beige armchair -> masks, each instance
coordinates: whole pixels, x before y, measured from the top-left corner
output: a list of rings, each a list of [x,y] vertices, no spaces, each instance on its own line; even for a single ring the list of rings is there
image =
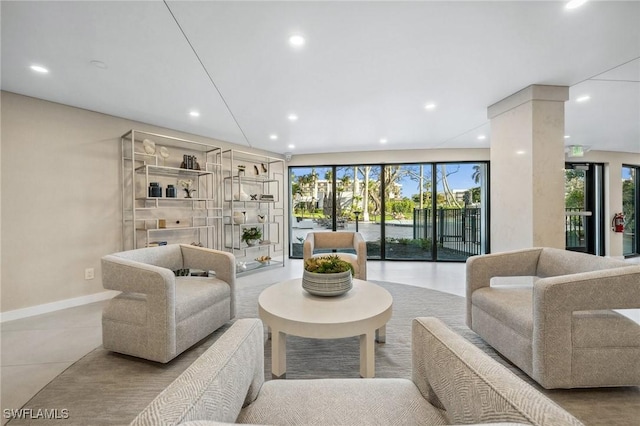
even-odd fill
[[[360,233],[356,232],[312,232],[308,233],[303,246],[303,259],[305,260],[314,256],[325,256],[328,254],[334,254],[343,259],[350,262],[354,268],[354,278],[365,280],[367,279],[367,273],[366,269],[367,265],[367,249],[366,242]],[[355,251],[355,254],[344,252],[340,252],[341,248]],[[335,253],[331,252],[336,249]]]
[[[102,321],[104,349],[159,362],[166,363],[217,329],[235,316],[235,258],[230,253],[193,246],[177,244],[126,251],[102,257],[102,278],[104,288],[123,292],[111,300],[103,312]],[[187,268],[211,271],[206,277],[178,276],[174,272]]]
[[[257,425],[419,425],[469,424],[500,425],[530,424],[540,426],[581,426],[581,422],[530,385],[526,383],[436,318],[425,317],[413,319],[411,340],[412,366],[411,378],[332,379],[264,380],[264,335],[262,323],[259,319],[241,319],[235,322],[215,343],[152,401],[133,421],[130,426],[184,425],[195,426],[220,426],[235,423]]]
[[[466,279],[467,325],[495,349],[547,389],[560,388],[630,386],[640,386],[640,325],[615,310],[640,308],[640,266],[612,259],[552,248],[532,248],[472,257],[467,260]],[[519,276],[527,277],[524,284]]]

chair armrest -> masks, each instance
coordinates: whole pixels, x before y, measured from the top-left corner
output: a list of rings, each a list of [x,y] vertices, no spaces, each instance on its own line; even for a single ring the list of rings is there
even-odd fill
[[[531,276],[536,275],[537,264],[539,256],[542,250],[541,248],[526,249],[468,257],[466,264],[466,296],[467,312],[466,323],[470,328],[472,323],[471,315],[472,293],[479,288],[489,287],[491,278],[498,276]]]
[[[311,231],[310,233],[308,233],[303,244],[303,259],[305,260],[312,257],[315,247],[315,240],[314,235]]]
[[[210,421],[223,423],[234,423],[241,409],[256,399],[264,381],[264,335],[262,323],[259,319],[239,319],[227,330],[190,366],[152,401],[132,422],[130,426],[155,425],[174,425],[191,421]]]
[[[491,423],[501,420],[509,422],[542,425],[583,425],[578,420],[533,387],[518,377],[467,340],[450,329],[438,318],[414,318],[412,325],[412,379],[424,397],[433,405],[446,411],[446,415],[451,424]]]
[[[359,272],[359,278],[363,280],[367,280],[367,248],[366,241],[362,235],[358,232],[354,232],[353,243],[356,254]]]
[[[146,299],[146,313],[147,321],[154,326],[147,329],[149,341],[153,342],[154,349],[158,345],[158,354],[166,351],[170,354],[175,354],[175,316],[176,284],[174,272],[166,268],[148,264],[112,255],[106,255],[101,259],[102,267],[102,283],[104,288],[129,293],[144,294]],[[161,362],[165,362],[174,356],[159,355]]]
[[[533,287],[533,370],[538,372],[539,382],[545,387],[545,377],[554,377],[554,382],[558,383],[558,378],[566,376],[571,370],[572,314],[576,311],[615,309],[640,309],[640,266],[632,266],[608,269],[568,275],[551,277],[538,280]],[[571,377],[566,377],[568,384]]]
[[[227,283],[230,287],[231,301],[231,318],[235,317],[236,291],[236,273],[235,256],[228,252],[206,248],[184,244],[180,244],[183,257],[183,263],[185,268],[202,269],[206,271],[215,271],[217,278]]]
[[[353,241],[353,245],[357,256],[364,255],[366,260],[367,253],[367,249],[366,242],[364,238],[359,232],[355,232],[354,234]]]
[[[172,299],[175,297],[175,274],[169,269],[139,262],[112,255],[107,255],[102,257],[101,261],[102,271],[102,283],[104,288],[124,292],[130,292],[151,295],[170,294]]]

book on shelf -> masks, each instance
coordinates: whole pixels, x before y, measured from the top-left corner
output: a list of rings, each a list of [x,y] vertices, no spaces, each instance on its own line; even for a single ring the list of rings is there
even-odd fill
[[[152,241],[154,242],[149,242],[147,245],[147,247],[155,247],[160,246],[167,245],[167,241]]]

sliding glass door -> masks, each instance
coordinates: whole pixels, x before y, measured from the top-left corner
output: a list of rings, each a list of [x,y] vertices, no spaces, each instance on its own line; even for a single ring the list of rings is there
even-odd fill
[[[603,165],[595,163],[565,163],[565,238],[567,250],[583,252],[598,255],[604,255],[604,184]]]
[[[335,230],[359,231],[367,243],[367,253],[369,259],[381,259],[380,242],[381,238],[380,209],[382,204],[380,192],[381,188],[381,166],[373,165],[352,165],[348,166],[336,166],[335,193],[336,217]]]
[[[380,220],[381,208],[380,183],[381,167],[369,165],[352,165],[348,166],[290,167],[291,212],[290,229],[290,256],[294,258],[302,258],[302,246],[308,232],[359,231],[367,242],[369,259],[380,259]]]
[[[623,166],[622,171],[622,184],[623,206],[624,222],[623,245],[623,255],[627,257],[640,255],[640,243],[637,233],[637,223],[636,218],[638,217],[640,209],[640,188],[638,184],[640,166]]]
[[[487,191],[486,187],[487,163],[425,163],[385,165],[358,165],[315,167],[290,167],[290,180],[292,207],[290,257],[302,258],[302,244],[308,232],[339,231],[359,231],[367,241],[368,259],[463,261],[470,256],[487,252]]]
[[[385,213],[384,217],[385,245],[385,258],[400,260],[434,260],[433,249],[432,209],[433,165],[428,164],[385,165]]]
[[[487,218],[486,174],[486,164],[480,163],[440,163],[435,165],[436,185],[436,197],[435,234],[437,254],[437,260],[465,260],[468,256],[485,253],[485,225]]]

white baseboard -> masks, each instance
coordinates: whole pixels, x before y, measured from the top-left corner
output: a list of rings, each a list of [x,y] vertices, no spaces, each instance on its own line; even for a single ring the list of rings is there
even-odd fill
[[[0,313],[0,323],[20,319],[73,307],[110,299],[121,293],[117,291],[109,290],[102,292],[93,294],[54,302]]]

